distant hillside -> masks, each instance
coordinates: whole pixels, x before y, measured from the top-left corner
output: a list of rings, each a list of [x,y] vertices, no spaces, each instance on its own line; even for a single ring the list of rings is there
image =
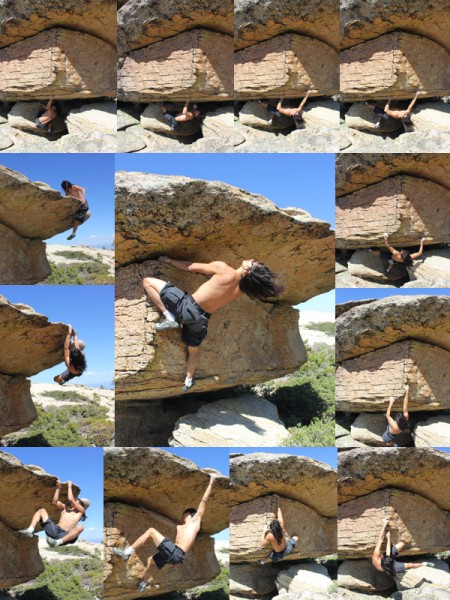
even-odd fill
[[[114,250],[99,249],[86,246],[74,246],[56,245],[48,244],[46,248],[46,253],[52,269],[51,275],[45,280],[44,284],[67,284],[72,285],[95,284],[100,285],[114,283]]]

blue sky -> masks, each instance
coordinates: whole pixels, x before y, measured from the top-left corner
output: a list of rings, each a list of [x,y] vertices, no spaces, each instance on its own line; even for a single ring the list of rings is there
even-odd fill
[[[410,296],[413,295],[449,295],[449,290],[443,289],[427,289],[417,288],[395,289],[397,290],[389,289],[384,290],[379,288],[367,289],[350,289],[340,288],[336,290],[336,304],[340,304],[349,301],[365,299],[381,299],[389,296],[400,295]]]
[[[296,306],[300,311],[309,311],[328,312],[335,313],[335,290],[330,290],[329,292],[322,294],[311,299],[303,303]]]
[[[323,219],[334,226],[335,204],[335,175],[334,154],[288,154],[252,155],[212,154],[154,155],[136,154],[130,155],[122,154],[116,156],[116,170],[134,171],[168,175],[179,175],[208,180],[219,180],[250,192],[263,195],[280,207],[299,207],[311,213],[313,217]]]
[[[114,286],[0,286],[0,293],[13,303],[21,302],[30,306],[53,322],[70,323],[78,332],[79,336],[86,344],[86,357],[88,364],[87,372],[74,381],[78,383],[94,387],[104,386],[110,388],[114,373]],[[31,378],[32,381],[53,383],[53,377],[65,369],[64,362]]]
[[[56,190],[65,195],[60,185],[62,180],[67,180],[82,187],[86,188],[86,197],[89,203],[92,215],[90,219],[78,230],[76,238],[71,241],[67,241],[69,230],[46,241],[51,244],[78,245],[86,245],[100,248],[105,247],[110,249],[114,236],[114,155],[102,154],[4,154],[0,159],[0,164],[23,174],[33,181],[40,181],[46,183]]]
[[[103,448],[16,448],[12,449],[8,448],[5,452],[14,455],[23,463],[36,465],[42,468],[49,474],[57,477],[63,482],[70,480],[81,488],[80,496],[88,498],[92,504],[87,511],[87,520],[83,523],[85,530],[81,537],[86,540],[98,542],[103,542]],[[61,500],[65,502],[65,497],[61,494]],[[52,497],[49,497],[47,502],[51,503]],[[25,522],[24,527],[30,524]]]

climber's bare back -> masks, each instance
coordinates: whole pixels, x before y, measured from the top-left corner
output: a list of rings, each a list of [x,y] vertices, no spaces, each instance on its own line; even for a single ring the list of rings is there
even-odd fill
[[[177,533],[176,535],[175,544],[187,553],[190,550],[194,543],[201,526],[201,518],[195,515],[192,520],[188,523],[180,525],[177,525]]]
[[[217,272],[211,276],[209,280],[200,286],[192,296],[195,300],[205,312],[211,313],[242,296],[243,294],[239,288],[239,282],[241,278],[241,274],[223,262],[218,261],[213,264],[217,267]]]

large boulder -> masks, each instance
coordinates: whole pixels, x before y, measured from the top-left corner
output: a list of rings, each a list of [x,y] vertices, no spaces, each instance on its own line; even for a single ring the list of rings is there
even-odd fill
[[[0,451],[0,541],[2,548],[0,555],[0,585],[2,589],[12,587],[16,585],[36,578],[44,569],[44,565],[39,554],[37,536],[30,539],[19,536],[15,531],[28,526],[34,513],[38,508],[45,507],[48,511],[51,518],[58,520],[59,512],[51,503],[56,484],[57,478],[36,467],[23,465],[18,459],[4,451]],[[67,486],[63,483],[61,491],[61,500],[65,499],[67,492]],[[78,496],[79,488],[74,485],[74,493]]]
[[[342,196],[367,187],[382,180],[400,173],[431,180],[445,187],[450,187],[450,175],[447,164],[447,158],[445,154],[430,154],[426,153],[416,154],[394,154],[390,153],[380,154],[367,154],[362,153],[354,154],[341,154],[336,156],[336,190],[337,196]]]
[[[247,564],[230,564],[230,594],[252,598],[258,598],[277,591],[275,580],[280,569],[278,565],[272,564],[265,564],[263,565],[251,563]]]
[[[389,96],[412,99],[417,90],[426,90],[426,97],[443,96],[448,92],[448,69],[449,52],[439,44],[427,38],[402,31],[396,31],[359,44],[341,52],[340,81],[340,99],[345,102],[373,99],[385,99]],[[433,68],[430,68],[430,56],[433,56]]]
[[[411,339],[438,346],[446,350],[450,350],[450,323],[448,319],[448,314],[450,306],[450,298],[443,295],[424,295],[420,296],[391,296],[359,306],[355,306],[340,316],[336,321],[336,361],[340,362],[356,357],[400,341]]]
[[[444,511],[450,511],[450,454],[432,449],[410,448],[378,448],[376,449],[357,449],[340,453],[338,457],[339,466],[338,497],[338,503],[344,503],[379,490],[392,487],[413,493],[429,500]],[[421,535],[425,535],[427,531],[423,530]]]
[[[339,508],[338,523],[338,552],[340,558],[358,558],[371,556],[384,519],[388,517],[392,543],[403,541],[406,545],[402,552],[405,556],[438,552],[447,550],[450,531],[450,513],[440,508],[434,503],[420,495],[391,488],[387,488],[367,494],[362,497],[341,504]]]
[[[39,110],[43,108],[43,106],[40,102],[26,101],[24,102],[16,102],[8,113],[8,122],[11,127],[17,129],[24,131],[30,131],[40,136],[44,136],[50,133],[46,130],[39,129],[36,125],[35,120]],[[51,133],[58,133],[67,131],[67,127],[63,117],[59,116],[51,122]]]
[[[276,584],[278,589],[278,593],[282,595],[286,594],[293,594],[300,593],[304,591],[319,592],[327,592],[333,583],[325,566],[317,563],[307,563],[305,564],[292,566],[288,569],[281,571],[276,580]]]
[[[13,304],[0,295],[0,336],[3,341],[0,359],[0,373],[8,375],[14,375],[31,376],[54,366],[63,361],[63,348],[68,329],[66,324],[49,322],[48,318],[34,311],[31,307],[21,304]]]
[[[410,385],[409,411],[438,410],[450,408],[448,374],[450,370],[450,352],[440,347],[411,340],[405,340],[343,362],[336,369],[336,408],[341,411],[356,412],[376,412],[385,411],[390,397],[394,397],[396,401],[393,407],[393,412],[402,410],[405,383]]]
[[[355,441],[360,442],[367,446],[385,446],[382,436],[387,426],[387,422],[385,414],[361,413],[363,414],[359,414],[351,426],[351,436]]]
[[[376,252],[371,252],[367,249],[359,249],[354,252],[348,262],[348,271],[351,276],[381,282],[388,282],[397,281],[408,277],[408,272],[404,264],[398,263],[393,263],[389,272],[387,272],[388,260]]]
[[[441,588],[437,588],[431,585],[427,584],[423,584],[416,588],[403,591],[393,594],[392,598],[395,600],[422,600],[425,598],[428,600],[450,600],[450,593],[445,589]]]
[[[292,118],[283,115],[272,118],[272,114],[267,110],[265,105],[255,100],[250,100],[245,103],[239,113],[239,120],[243,125],[254,128],[262,129],[266,129],[270,131],[282,130],[292,128],[294,123]],[[273,104],[277,104],[275,100]]]
[[[416,427],[414,433],[414,441],[416,447],[446,447],[450,445],[450,415],[440,415],[438,416],[431,417],[424,421],[419,422]]]
[[[303,110],[302,117],[307,127],[316,128],[324,127],[335,128],[339,128],[339,112],[340,104],[332,99],[326,100],[319,100],[308,102]]]
[[[175,522],[179,522],[182,510],[187,506],[198,506],[209,480],[209,471],[200,469],[195,463],[163,450],[144,448],[110,448],[105,451],[105,502],[115,501],[152,510]],[[209,535],[220,532],[227,527],[229,502],[228,493],[228,479],[217,473],[218,477],[208,504],[208,508],[202,520],[202,530]]]
[[[204,139],[218,138],[232,145],[232,140],[234,132],[234,114],[231,106],[222,106],[211,112],[207,112],[201,123],[201,128],[202,134]]]
[[[257,453],[241,455],[233,455],[230,462],[231,500],[233,505],[249,501],[270,494],[277,494],[285,498],[289,498],[305,505],[324,517],[334,517],[336,513],[336,471],[327,464],[302,456],[283,454]]]
[[[255,447],[272,446],[281,446],[289,436],[289,432],[279,418],[276,406],[267,400],[248,394],[239,397],[221,400],[203,405],[197,413],[182,417],[176,424],[170,442],[171,446],[197,447],[202,446],[217,446],[222,447],[243,445]]]
[[[0,50],[0,60],[2,64],[2,77],[0,83],[0,96],[4,100],[46,99],[56,97],[61,100],[66,99],[111,96],[116,96],[115,49],[110,44],[89,34],[62,28],[54,28],[25,39]]]
[[[388,232],[390,244],[394,246],[418,246],[421,237],[432,237],[434,243],[450,241],[450,215],[447,209],[450,201],[450,190],[429,180],[403,175],[397,175],[336,200],[336,248],[367,248],[374,245],[384,246],[383,233]],[[429,197],[433,197],[433,202],[429,202]]]
[[[165,254],[178,259],[195,259],[204,263],[219,259],[236,266],[246,257],[254,257],[268,264],[270,268],[283,274],[286,290],[276,301],[292,306],[331,289],[334,284],[334,238],[329,224],[305,213],[290,215],[262,196],[250,193],[227,184],[187,178],[136,173],[120,172],[116,176],[116,259],[118,266],[139,262]],[[174,269],[169,269],[169,274],[175,274]]]
[[[296,97],[303,95],[310,89],[318,90],[319,94],[329,96],[339,92],[338,75],[338,54],[333,48],[316,39],[290,33],[281,35],[239,51],[235,54],[234,80],[235,98],[247,99],[267,97],[277,98],[281,96]]]
[[[34,36],[37,32],[47,30],[53,27],[62,27],[87,33],[104,40],[112,45],[116,44],[116,0],[91,0],[87,3],[83,0],[48,0],[44,3],[40,0],[16,0],[12,3],[8,0],[0,0],[0,47],[8,46],[22,39]]]
[[[188,30],[199,28],[220,32],[232,36],[233,34],[233,2],[229,0],[211,0],[198,2],[194,4],[188,3],[184,0],[172,0],[168,2],[164,0],[129,0],[119,8],[117,21],[118,27],[117,33],[119,48],[119,54],[124,54],[136,49],[144,47]]]
[[[195,135],[199,133],[201,129],[200,121],[196,119],[178,124],[175,129],[172,130],[169,123],[164,117],[159,104],[149,104],[141,115],[140,120],[141,126],[145,129],[158,133],[178,137],[182,137]],[[182,104],[178,105],[170,106],[171,110],[172,108],[181,114],[182,108]]]
[[[418,280],[424,282],[432,281],[438,279],[442,279],[447,280],[448,286],[450,286],[450,247],[444,247],[446,248],[441,248],[424,251],[419,260],[415,262],[413,266],[407,268],[410,276],[412,280]]]
[[[340,5],[341,29],[341,47],[346,48],[377,37],[385,33],[401,29],[413,33],[421,35],[440,44],[450,50],[450,45],[446,32],[450,27],[450,20],[447,0],[433,0],[432,4],[424,4],[422,0],[408,0],[407,4],[402,0],[391,0],[387,3],[383,0],[372,0],[365,2],[358,0],[341,0]]]
[[[255,301],[243,297],[221,309],[210,318],[207,337],[202,346],[196,376],[196,391],[218,390],[244,383],[258,383],[293,372],[307,360],[306,352],[298,330],[298,311],[288,306],[276,305]],[[158,399],[180,395],[185,372],[186,354],[186,345],[182,342],[179,330],[160,333],[155,332],[154,325],[161,317],[160,312],[153,306],[147,306],[142,283],[143,278],[152,275],[171,281],[180,288],[192,294],[204,281],[204,277],[184,271],[176,271],[172,266],[161,267],[155,260],[117,269],[116,277],[116,400]],[[161,245],[161,253],[176,241],[167,236],[166,246]],[[198,257],[191,243],[191,257]],[[228,341],[224,350],[224,335]],[[239,353],[239,363],[234,359]],[[223,247],[216,245],[219,252]],[[221,244],[215,239],[215,244]]]
[[[132,52],[124,58],[119,68],[117,84],[119,101],[148,102],[171,100],[185,101],[188,97],[196,100],[223,100],[232,98],[233,90],[233,41],[231,37],[218,32],[199,29],[195,29],[181,33],[162,41]]]
[[[338,569],[338,583],[341,587],[352,590],[360,590],[366,592],[386,591],[392,588],[393,584],[392,578],[384,572],[381,572],[374,568],[370,560],[344,560],[340,565]]]
[[[45,279],[50,274],[51,269],[46,256],[46,244],[40,240],[24,238],[0,223],[0,253],[2,257],[2,262],[0,265],[0,284],[21,284],[25,285],[34,284]]]
[[[380,288],[384,289],[389,288],[395,288],[396,286],[385,283],[379,283],[372,280],[368,280],[357,277],[351,275],[348,270],[346,270],[336,274],[335,283],[336,281],[336,288]]]
[[[284,560],[288,561],[328,555],[335,553],[336,535],[336,523],[334,518],[323,517],[314,510],[302,503],[282,496],[265,495],[246,502],[242,502],[230,508],[230,562],[256,562],[267,557],[271,549],[260,547],[261,533],[266,522],[276,518],[278,502],[281,507],[287,531],[290,536],[296,535],[301,541]]]
[[[435,566],[422,566],[418,568],[409,569],[404,573],[399,574],[396,578],[396,582],[398,590],[407,590],[413,588],[420,587],[423,583],[425,581],[433,586],[433,587],[444,590],[450,590],[450,576],[448,564],[442,560],[433,559],[432,564]],[[424,596],[428,599],[430,596]]]
[[[1,416],[0,423],[0,436],[19,430],[31,424],[37,417],[37,412],[31,398],[30,389],[30,383],[26,378],[3,375],[0,375],[0,412]]]
[[[228,479],[221,476],[217,471],[200,469],[193,462],[161,450],[145,448],[132,448],[122,449],[115,448],[105,450],[105,541],[106,545],[105,584],[105,596],[126,600],[140,597],[137,586],[145,568],[147,558],[155,552],[155,547],[149,542],[125,563],[112,554],[112,547],[124,547],[132,543],[149,527],[154,527],[173,540],[184,508],[199,505],[209,481],[209,472],[218,476],[213,488],[202,523],[202,530],[193,547],[186,556],[184,565],[161,575],[155,575],[159,587],[148,591],[152,595],[186,589],[205,583],[219,575],[220,569],[214,551],[214,541],[210,536],[228,527]]]
[[[426,132],[430,130],[450,131],[450,105],[444,102],[430,102],[428,103],[420,103],[414,111],[412,118],[415,131],[422,131]]]
[[[106,557],[104,587],[105,597],[111,597],[122,600],[129,600],[142,597],[137,589],[147,565],[147,558],[156,553],[157,549],[151,540],[141,547],[126,562],[114,556],[112,548],[126,548],[151,526],[168,538],[174,541],[176,534],[176,527],[181,515],[175,523],[153,511],[117,502],[108,502],[105,506],[105,553]],[[154,571],[152,584],[159,587],[152,587],[147,590],[146,597],[185,590],[202,585],[215,578],[220,572],[220,567],[214,552],[214,539],[208,535],[201,532],[196,538],[194,546],[186,555],[184,562],[176,568],[167,568],[163,571]]]
[[[321,40],[339,50],[339,0],[324,0],[320,2],[313,0],[305,0],[300,3],[293,3],[289,0],[266,0],[262,3],[258,0],[235,0],[234,7],[235,47],[239,49],[274,37],[284,33],[295,32]]]
[[[355,129],[382,135],[396,131],[403,128],[401,120],[390,118],[386,119],[382,118],[378,127],[377,125],[380,115],[375,113],[373,107],[361,102],[356,102],[351,105],[345,115],[345,122],[348,127]]]
[[[75,134],[79,133],[87,135],[97,132],[103,134],[115,135],[117,130],[117,123],[116,106],[114,102],[97,102],[84,105],[70,111],[67,117],[67,123],[69,134]]]

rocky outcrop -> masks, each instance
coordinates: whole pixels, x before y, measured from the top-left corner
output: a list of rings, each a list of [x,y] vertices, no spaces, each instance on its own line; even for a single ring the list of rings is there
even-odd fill
[[[326,127],[339,129],[339,110],[340,106],[339,103],[333,100],[319,100],[315,101],[313,100],[305,105],[302,115],[306,127],[316,128]]]
[[[420,261],[416,261],[413,266],[407,268],[410,276],[412,280],[427,281],[432,281],[438,279],[442,279],[446,280],[450,286],[450,247],[440,249],[434,249],[429,251],[425,251],[420,258]]]
[[[286,594],[300,594],[306,591],[327,593],[333,582],[329,576],[327,568],[323,565],[315,563],[307,563],[300,565],[295,565],[286,570],[282,570],[277,577],[276,582],[278,592],[282,597]]]
[[[233,89],[233,79],[232,66],[233,56],[232,39],[224,34],[200,29],[195,29],[178,34],[171,38],[132,52],[124,58],[118,73],[118,99],[123,101],[144,102],[171,100],[185,101],[187,97],[199,100],[224,100],[232,97]]]
[[[429,418],[425,421],[418,422],[414,432],[415,447],[447,447],[450,443],[450,416],[443,414],[444,415],[434,416]]]
[[[293,3],[288,0],[268,0],[262,3],[258,0],[235,0],[234,5],[235,48],[240,49],[274,37],[281,34],[295,32],[307,36],[314,37],[337,49],[339,48],[339,0],[325,0],[319,3],[314,0],[308,0],[301,3]]]
[[[194,463],[161,450],[128,448],[124,449],[108,449],[105,453],[105,543],[106,558],[104,592],[106,597],[127,600],[140,597],[137,586],[145,569],[148,556],[156,551],[151,542],[144,546],[125,563],[112,555],[112,547],[123,547],[130,544],[149,527],[154,527],[173,540],[176,525],[181,519],[181,513],[185,507],[198,505],[208,484],[209,472],[199,469]],[[163,576],[156,572],[154,580],[159,587],[147,592],[152,596],[177,590],[181,591],[207,582],[216,577],[220,570],[214,551],[214,541],[210,536],[228,526],[228,480],[220,475],[215,483],[202,523],[202,530],[193,547],[186,556],[184,563]]]
[[[245,126],[261,129],[265,129],[274,131],[292,128],[293,124],[292,118],[282,115],[279,117],[271,118],[272,116],[263,104],[255,100],[251,100],[246,102],[239,112],[239,121]]]
[[[429,153],[435,155],[446,152],[450,141],[450,132],[446,132],[434,130],[424,131],[414,131],[394,137],[388,135],[384,136],[375,136],[369,132],[360,131],[349,128],[345,125],[341,125],[339,150],[343,153],[367,152],[368,151],[382,154],[387,153],[415,153]],[[407,101],[403,101],[401,108],[406,109]]]
[[[363,305],[354,307],[343,314],[336,322],[336,338],[338,342],[336,348],[336,360],[340,362],[356,357],[407,339],[411,339],[435,345],[446,350],[450,350],[450,324],[447,317],[450,304],[449,298],[445,296],[422,295],[424,296],[392,296]]]
[[[388,283],[404,279],[409,276],[406,266],[401,263],[397,263],[391,264],[387,262],[390,260],[390,255],[381,255],[377,252],[372,252],[367,249],[358,249],[352,255],[348,261],[348,271],[351,276],[361,278],[367,280]],[[391,266],[388,273],[387,266]]]
[[[342,587],[351,590],[360,590],[366,592],[383,592],[392,588],[392,578],[388,575],[374,568],[370,560],[344,560],[340,565],[338,571],[338,584]]]
[[[57,27],[88,33],[114,45],[116,41],[116,0],[91,0],[87,3],[82,0],[46,0],[45,5],[39,0],[16,0],[13,4],[8,0],[0,0],[0,22],[1,26],[0,41],[0,47],[8,46],[23,39],[31,37],[42,31]]]
[[[445,589],[433,587],[434,586],[428,584],[424,584],[417,588],[413,589],[409,589],[405,591],[398,592],[391,597],[395,600],[421,600],[425,597],[429,600],[450,600],[450,592],[446,591]]]
[[[155,335],[153,324],[160,316],[156,309],[146,307],[142,279],[152,274],[166,280],[191,293],[204,281],[203,277],[151,260],[163,254],[180,259],[210,262],[220,258],[236,268],[246,255],[267,262],[272,270],[282,272],[288,288],[274,304],[252,301],[244,297],[220,310],[220,315],[211,317],[207,340],[200,358],[197,383],[198,391],[220,389],[244,383],[261,382],[293,371],[307,359],[296,325],[297,312],[289,306],[332,287],[333,237],[328,224],[303,214],[288,215],[266,199],[222,183],[135,173],[118,173],[116,189],[116,216],[117,232],[116,259],[119,267],[116,276],[116,348],[117,398],[135,400],[179,395],[185,362],[185,348],[178,331]],[[223,335],[226,330],[228,359],[223,353]],[[233,358],[238,351],[240,357],[239,366]],[[306,274],[311,266],[311,278]]]
[[[381,35],[375,39],[358,44],[342,52],[341,57],[340,77],[341,101],[355,101],[371,99],[383,99],[390,95],[398,98],[411,98],[418,89],[425,90],[428,97],[443,96],[448,92],[448,80],[447,69],[449,53],[445,48],[430,39],[401,31]],[[430,56],[433,56],[433,68],[430,68]]]
[[[0,83],[0,97],[5,100],[46,99],[50,97],[61,99],[86,98],[90,97],[115,96],[116,90],[115,67],[115,50],[110,44],[89,34],[60,28],[54,28],[18,42],[0,50],[0,60],[2,64],[2,79]]]
[[[404,573],[400,574],[396,580],[398,590],[408,590],[412,588],[420,588],[424,581],[431,584],[435,588],[445,590],[450,590],[450,576],[448,564],[442,560],[433,559],[431,562],[435,566],[422,566],[418,568],[408,570]],[[428,598],[428,595],[422,597]]]
[[[98,133],[103,134],[106,138],[106,135],[115,136],[117,128],[116,104],[112,102],[99,102],[82,105],[78,108],[72,109],[69,113],[66,120],[69,134],[82,134],[86,135],[90,133]]]
[[[79,203],[75,198],[62,197],[60,193],[46,186],[32,182],[22,174],[4,167],[0,166],[0,252],[3,259],[0,268],[0,284],[32,284],[45,279],[50,273],[50,268],[45,251],[46,245],[42,241],[70,228]],[[42,219],[44,213],[46,218]]]
[[[278,98],[282,96],[298,97],[310,89],[316,89],[320,95],[331,95],[338,92],[338,56],[336,51],[331,47],[316,39],[290,33],[281,35],[239,51],[235,56],[234,81],[235,97],[245,99],[268,97]]]
[[[366,446],[385,446],[382,436],[386,429],[387,425],[386,415],[383,413],[370,413],[364,412],[359,414],[351,426],[351,435],[345,447],[351,447],[353,440]]]
[[[118,16],[118,34],[119,54],[124,54],[160,41],[186,31],[198,28],[218,32],[233,36],[233,3],[229,0],[208,0],[208,2],[199,2],[194,5],[183,0],[177,0],[169,2],[165,0],[129,0],[119,7]]]
[[[400,130],[403,130],[402,122],[398,119],[388,118],[379,120],[380,115],[375,113],[373,107],[361,102],[357,102],[352,104],[345,115],[345,122],[348,127],[359,130],[366,131],[376,134],[382,135]]]
[[[179,136],[183,137],[197,134],[201,129],[200,122],[196,119],[182,123],[179,123],[175,129],[171,129],[169,122],[165,119],[159,104],[149,104],[139,118],[142,127],[156,133],[178,137]],[[178,105],[171,103],[171,108],[178,113],[181,113],[183,106],[180,104]]]
[[[221,400],[203,405],[197,413],[182,417],[176,424],[170,442],[171,446],[197,447],[202,446],[217,446],[222,447],[243,445],[256,447],[271,446],[281,446],[290,434],[279,418],[276,406],[267,400],[248,394],[239,397]]]
[[[340,5],[341,27],[341,48],[347,48],[387,33],[401,29],[416,34],[421,35],[440,44],[450,50],[450,45],[446,33],[450,26],[450,20],[448,12],[448,5],[446,0],[437,0],[427,6],[420,0],[409,0],[407,5],[401,0],[391,0],[388,4],[383,0],[370,0],[370,2],[362,2],[358,0],[341,0]]]
[[[405,383],[410,385],[409,411],[438,410],[450,408],[450,399],[447,394],[448,386],[447,378],[450,367],[450,352],[438,346],[409,340],[391,344],[384,348],[367,353],[354,359],[347,360],[337,367],[336,376],[336,409],[347,412],[374,412],[386,410],[390,396],[396,399],[392,412],[402,410]]]
[[[37,414],[30,395],[30,384],[26,377],[34,375],[63,361],[63,346],[67,331],[67,325],[60,323],[50,323],[46,317],[35,312],[31,307],[21,304],[12,304],[4,297],[0,295],[0,336],[3,341],[0,359],[0,406],[2,407],[0,419],[0,435],[19,430],[28,425],[37,418]]]
[[[285,560],[295,560],[299,558],[324,556],[335,552],[335,471],[329,466],[314,460],[294,455],[257,453],[232,456],[230,473],[231,485],[230,538],[230,559],[232,563],[255,563],[268,555],[269,550],[260,547],[259,540],[265,523],[276,516],[278,501],[282,509],[288,535],[297,535],[302,541]]]
[[[246,563],[240,564],[230,564],[230,595],[243,596],[247,598],[258,598],[277,591],[277,589],[275,581],[279,571],[279,566],[274,564],[267,564],[263,565]]]
[[[444,102],[430,102],[428,103],[421,103],[414,112],[412,119],[415,131],[421,131],[426,132],[431,129],[433,130],[449,132],[450,130],[450,106]]]
[[[0,556],[0,585],[2,589],[8,588],[35,578],[45,569],[39,554],[37,536],[30,538],[25,538],[18,535],[17,530],[28,526],[33,514],[38,508],[45,507],[49,513],[50,517],[57,520],[59,513],[51,504],[57,478],[46,473],[38,467],[24,465],[15,457],[0,450],[0,540],[3,550]],[[61,498],[66,497],[67,487],[63,483],[61,491]],[[74,494],[78,494],[79,488],[74,485]]]
[[[336,248],[365,248],[375,245],[384,246],[383,233],[388,232],[390,245],[417,246],[421,237],[432,237],[434,243],[449,241],[450,217],[447,208],[450,201],[450,193],[448,189],[432,181],[404,175],[397,175],[337,199],[336,206]],[[433,197],[433,203],[429,202],[429,197]]]

